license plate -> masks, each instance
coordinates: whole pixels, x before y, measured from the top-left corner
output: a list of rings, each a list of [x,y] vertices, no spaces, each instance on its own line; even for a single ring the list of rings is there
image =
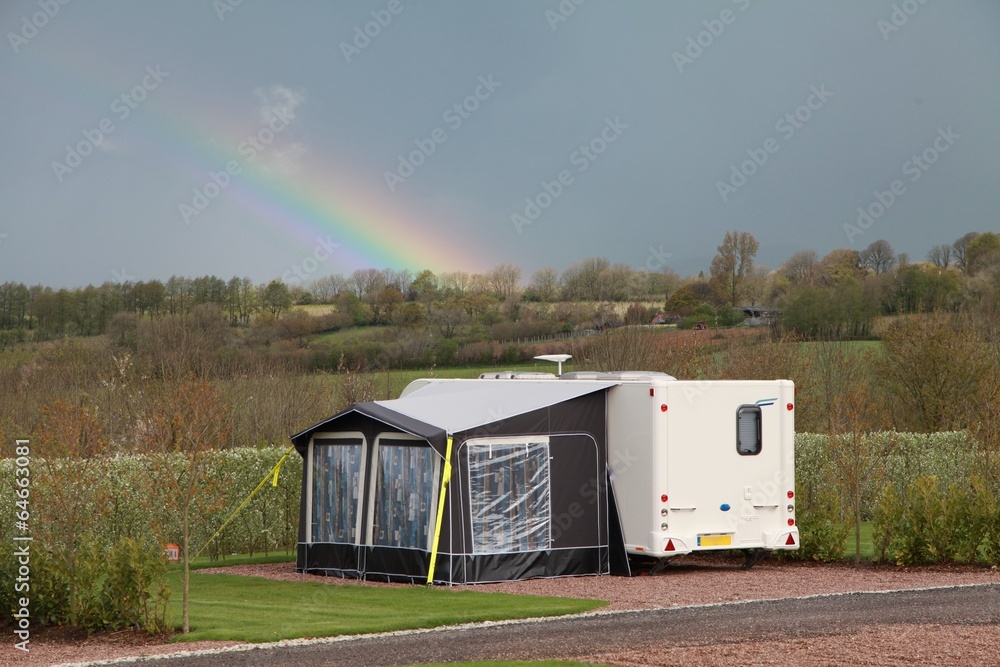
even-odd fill
[[[702,535],[698,536],[698,546],[703,547],[731,546],[732,542],[732,536],[727,534],[725,535]]]

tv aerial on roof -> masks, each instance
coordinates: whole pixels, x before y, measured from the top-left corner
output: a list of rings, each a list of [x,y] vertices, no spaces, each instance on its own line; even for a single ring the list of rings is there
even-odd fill
[[[543,355],[535,356],[534,359],[559,363],[558,364],[558,375],[562,376],[562,363],[570,359],[573,355],[565,354],[550,354],[548,355]]]

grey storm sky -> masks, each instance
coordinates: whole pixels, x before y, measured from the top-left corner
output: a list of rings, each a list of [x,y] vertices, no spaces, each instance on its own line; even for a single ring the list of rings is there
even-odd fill
[[[762,244],[757,262],[776,267],[799,249],[862,248],[882,237],[917,261],[935,244],[950,243],[967,231],[1000,231],[1000,4],[994,0],[943,2],[913,0],[640,2],[374,0],[362,2],[171,1],[7,0],[0,7],[0,106],[4,117],[0,172],[0,279],[67,287],[184,275],[249,276],[259,282],[287,275],[294,266],[309,279],[362,267],[484,271],[500,263],[561,270],[577,259],[599,256],[640,269],[672,268],[685,276],[706,270],[726,230],[750,231]],[[240,168],[221,189],[207,184],[231,162]],[[435,147],[412,171],[399,165],[422,146]],[[253,135],[268,141],[257,151],[240,142]],[[196,190],[215,196],[198,203]],[[873,216],[859,222],[859,206]]]

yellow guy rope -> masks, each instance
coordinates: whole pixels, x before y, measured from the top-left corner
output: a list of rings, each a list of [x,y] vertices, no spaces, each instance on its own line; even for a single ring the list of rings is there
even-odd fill
[[[427,579],[427,584],[432,585],[435,571],[441,529],[443,521],[443,516],[445,505],[446,491],[452,472],[451,460],[453,440],[451,436],[448,436],[446,454],[438,507],[430,561]]]
[[[226,520],[222,525],[199,550],[195,555],[196,559],[204,550],[229,524],[236,516],[265,485],[269,479],[272,479],[272,486],[277,488],[278,476],[281,466],[294,450],[294,446],[291,446],[279,460],[275,466],[267,473],[257,486]]]

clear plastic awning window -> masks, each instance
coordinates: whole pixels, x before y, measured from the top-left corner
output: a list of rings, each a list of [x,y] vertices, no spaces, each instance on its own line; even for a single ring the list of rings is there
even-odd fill
[[[471,440],[466,443],[468,454],[473,550],[477,554],[520,552],[549,549],[551,532],[549,441],[547,436],[526,436],[519,438],[492,438]]]

